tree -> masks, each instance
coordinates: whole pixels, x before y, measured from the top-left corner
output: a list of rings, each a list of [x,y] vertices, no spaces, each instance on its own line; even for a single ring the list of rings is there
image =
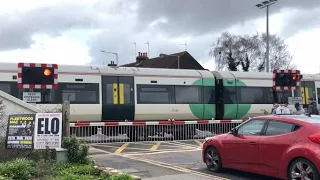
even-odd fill
[[[257,33],[258,34],[251,35],[237,36],[233,35],[228,32],[224,32],[211,47],[209,55],[215,59],[216,65],[216,70],[223,70],[227,69],[231,71],[237,71],[241,68],[242,71],[258,71],[260,72],[265,70],[266,62],[266,35]],[[287,69],[296,67],[292,63],[292,57],[288,51],[288,47],[283,40],[275,35],[269,35],[269,61],[271,69]]]

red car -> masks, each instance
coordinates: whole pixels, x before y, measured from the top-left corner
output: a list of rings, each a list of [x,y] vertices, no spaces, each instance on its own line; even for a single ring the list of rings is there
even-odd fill
[[[219,172],[224,168],[234,169],[283,179],[294,180],[320,180],[319,172],[320,170],[320,116],[294,115],[271,115],[255,117],[243,123],[226,134],[223,134],[208,138],[204,141],[202,153],[203,160],[209,170],[213,172]]]

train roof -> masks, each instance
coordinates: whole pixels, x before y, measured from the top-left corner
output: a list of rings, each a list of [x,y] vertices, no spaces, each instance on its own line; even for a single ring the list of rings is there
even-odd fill
[[[133,75],[142,76],[164,76],[187,77],[212,78],[214,76],[219,79],[248,79],[252,78],[259,79],[271,79],[273,76],[272,72],[267,73],[265,72],[250,72],[228,71],[216,71],[202,70],[180,69],[149,68],[129,67],[92,66],[88,65],[58,65],[58,72],[64,74],[94,74],[117,75],[129,75],[135,76]],[[0,62],[0,72],[14,72],[18,70],[18,63],[14,63]],[[314,81],[312,80],[320,81],[320,74],[303,74],[303,78],[302,81]]]
[[[94,74],[117,75],[127,75],[156,76],[164,76],[187,77],[195,77],[214,78],[211,72],[207,70],[201,70],[179,69],[171,69],[149,68],[127,67],[113,67],[105,66],[107,67],[101,66],[79,65],[58,65],[58,73],[65,74]],[[0,63],[0,72],[13,72],[18,71],[18,67],[17,63]]]

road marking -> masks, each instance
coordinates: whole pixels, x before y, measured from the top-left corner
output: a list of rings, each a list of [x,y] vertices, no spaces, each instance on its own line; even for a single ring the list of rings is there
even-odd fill
[[[118,156],[138,161],[143,162],[154,165],[166,168],[175,170],[180,172],[184,172],[187,173],[204,177],[214,178],[216,180],[232,180],[230,179],[221,177],[204,173],[198,172],[193,170],[178,166],[176,166],[169,164],[161,162],[154,161],[146,159],[139,158],[137,157],[127,156],[119,154],[115,156]],[[102,150],[98,150],[107,154],[111,154],[109,152]]]
[[[138,156],[152,154],[156,154],[171,153],[178,153],[189,152],[200,151],[203,149],[198,148],[200,149],[184,150],[173,150],[169,151],[171,150],[166,151],[150,152],[143,153],[142,151],[142,153],[136,152],[128,153],[124,153],[121,155],[126,156]]]
[[[158,147],[160,146],[161,142],[157,142],[156,144],[151,147],[153,148],[150,148],[150,151],[157,151]]]
[[[200,145],[198,146],[201,146],[201,149],[203,147],[203,143],[198,140],[195,140],[196,143]]]
[[[199,146],[186,143],[173,141],[171,142],[167,142],[168,144],[172,144],[176,145],[185,146],[199,148]]]
[[[126,143],[124,144],[119,148],[115,151],[115,154],[120,154],[123,150],[127,148],[130,143]]]

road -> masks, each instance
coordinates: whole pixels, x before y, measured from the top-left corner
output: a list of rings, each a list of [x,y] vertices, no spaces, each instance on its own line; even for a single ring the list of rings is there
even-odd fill
[[[93,158],[97,160],[98,162],[121,171],[139,176],[143,179],[148,180],[155,180],[159,179],[172,180],[181,179],[188,180],[194,179],[205,180],[209,179],[224,180],[232,179],[239,180],[274,180],[275,178],[266,177],[232,170],[225,170],[223,173],[215,174],[207,170],[205,165],[201,159],[201,146],[202,144],[200,140],[189,140],[187,141],[157,142],[147,142],[131,143],[125,142],[121,143],[95,144],[91,146],[92,148],[91,153]]]

